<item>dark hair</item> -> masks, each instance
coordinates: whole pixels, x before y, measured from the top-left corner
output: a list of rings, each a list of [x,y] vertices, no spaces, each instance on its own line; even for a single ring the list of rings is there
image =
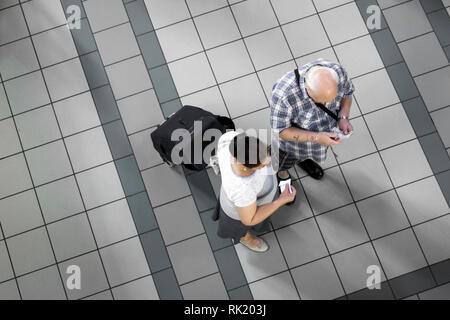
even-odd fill
[[[245,135],[245,133],[242,133],[234,137],[229,146],[229,150],[232,156],[237,159],[238,162],[249,168],[255,168],[261,165],[268,155],[268,150],[266,145],[261,141],[257,138]]]

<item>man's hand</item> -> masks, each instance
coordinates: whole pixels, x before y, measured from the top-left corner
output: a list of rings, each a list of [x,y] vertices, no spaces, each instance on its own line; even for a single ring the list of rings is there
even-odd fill
[[[353,128],[348,119],[340,119],[338,123],[339,127],[340,130],[344,132],[345,136],[346,135],[353,131]]]
[[[339,141],[334,140],[338,134],[334,133],[325,132],[321,132],[317,134],[317,140],[316,142],[322,145],[327,146],[338,145],[342,143]]]

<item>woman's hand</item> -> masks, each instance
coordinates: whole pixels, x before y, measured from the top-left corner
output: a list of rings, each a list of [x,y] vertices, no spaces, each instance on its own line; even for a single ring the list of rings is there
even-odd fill
[[[296,194],[296,190],[292,185],[290,186],[292,193],[289,193],[288,187],[285,188],[283,192],[279,197],[277,201],[278,201],[283,205],[288,204],[286,203],[292,202],[295,198]]]

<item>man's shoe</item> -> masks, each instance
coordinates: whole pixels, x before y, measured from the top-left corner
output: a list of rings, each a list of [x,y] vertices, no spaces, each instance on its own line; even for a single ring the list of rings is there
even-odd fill
[[[260,240],[258,245],[254,247],[250,246],[247,244],[241,241],[239,242],[242,244],[250,250],[255,252],[262,253],[267,251],[268,249],[269,251],[269,246],[266,241],[259,237],[258,239]]]
[[[305,171],[313,178],[317,180],[319,180],[323,178],[324,174],[324,172],[320,165],[310,159],[307,159],[303,161],[298,163],[299,167],[301,168]]]
[[[290,171],[286,171],[288,172],[288,177],[283,179],[279,177],[278,172],[276,176],[277,176],[278,188],[280,194],[282,193],[281,190],[280,186],[279,188],[279,184],[281,181],[285,181],[291,179],[291,185],[292,183],[292,178],[289,172]],[[288,203],[285,204],[288,206],[292,206],[294,204],[296,200],[296,195],[294,199],[294,200]]]

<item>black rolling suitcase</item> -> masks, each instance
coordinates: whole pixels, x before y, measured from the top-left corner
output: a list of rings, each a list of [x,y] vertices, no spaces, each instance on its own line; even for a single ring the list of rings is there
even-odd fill
[[[218,141],[204,141],[203,135],[207,129],[216,129],[223,133],[227,130],[234,130],[235,126],[231,119],[215,115],[198,107],[188,106],[184,106],[163,123],[156,130],[152,132],[151,136],[154,147],[159,153],[163,160],[171,166],[181,164],[191,170],[204,170],[208,165],[209,159],[203,159],[203,155],[200,159],[195,159],[194,151],[199,149],[199,146],[194,146],[194,141],[201,141],[201,153],[211,144],[215,144],[211,147],[215,150]],[[177,129],[186,129],[189,133],[189,138],[186,142],[181,139],[176,141],[172,141],[172,133]],[[192,152],[189,154],[180,153],[183,159],[181,163],[176,163],[172,157],[172,152],[176,146],[176,152],[180,149],[187,150],[188,147]],[[201,130],[194,130],[194,122],[199,120],[201,124]]]

